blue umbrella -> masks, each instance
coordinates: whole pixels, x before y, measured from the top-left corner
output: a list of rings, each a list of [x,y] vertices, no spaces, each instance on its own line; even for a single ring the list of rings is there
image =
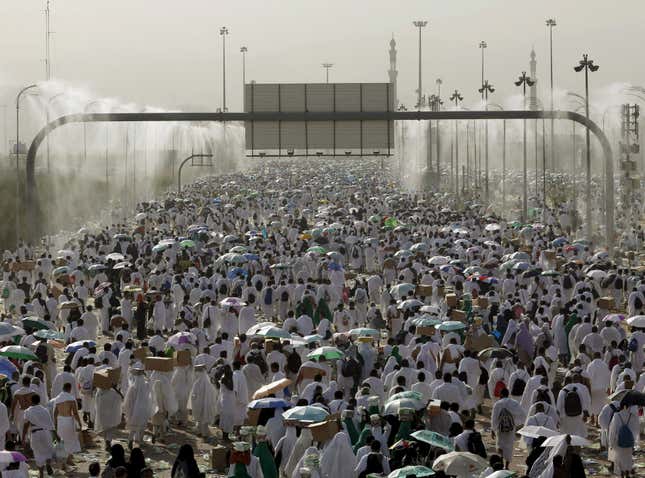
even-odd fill
[[[280,398],[276,398],[268,397],[255,400],[249,403],[248,406],[249,409],[264,409],[287,408],[291,408],[292,404]]]
[[[89,340],[81,340],[83,341],[79,341],[69,344],[65,349],[65,353],[74,353],[78,350],[83,347],[86,342],[90,347],[95,347],[96,345],[95,341]]]
[[[329,262],[327,268],[328,266],[328,270],[335,271],[339,271],[343,270],[343,267],[339,264],[335,262]]]
[[[238,277],[239,276],[245,277],[245,279],[248,275],[248,271],[242,268],[237,267],[232,269],[228,272],[227,277],[229,279],[234,279]]]
[[[0,374],[2,374],[10,378],[13,374],[13,372],[18,371],[17,367],[8,359],[5,357],[0,357]]]
[[[258,254],[250,253],[246,253],[242,255],[250,261],[256,261],[260,260],[260,256]]]

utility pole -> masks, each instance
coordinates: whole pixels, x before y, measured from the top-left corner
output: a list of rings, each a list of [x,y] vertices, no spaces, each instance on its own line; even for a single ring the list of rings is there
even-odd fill
[[[459,187],[459,183],[458,179],[459,171],[459,157],[458,138],[458,126],[459,122],[455,120],[455,149],[454,182],[454,186],[455,196],[458,197]],[[455,106],[455,110],[459,110],[459,102],[463,101],[463,98],[457,89],[456,89],[449,99],[454,102]]]
[[[553,63],[553,29],[556,25],[556,21],[554,18],[546,19],[546,25],[549,29],[550,64],[550,109],[554,110],[554,86]],[[550,153],[551,167],[554,170],[556,164],[554,155],[555,147],[554,124],[554,120],[553,117],[550,121],[551,137]]]
[[[45,69],[45,78],[48,82],[52,77],[51,56],[50,39],[52,33],[50,27],[50,0],[46,0],[45,17]]]
[[[223,91],[222,96],[223,94],[222,105],[222,112],[227,112],[226,103],[226,43],[225,39],[229,32],[227,27],[220,27],[220,34],[222,37],[222,85]]]
[[[325,69],[326,77],[326,83],[329,83],[329,70],[333,67],[333,63],[328,63],[328,62],[326,63],[322,63],[322,67]]]
[[[523,121],[523,188],[522,211],[522,222],[526,223],[528,219],[528,194],[527,161],[527,148],[526,125],[526,118]],[[535,83],[523,70],[522,74],[515,83],[516,86],[522,86],[523,90],[523,109],[526,110],[526,86],[531,86]]]
[[[417,108],[421,109],[422,101],[422,29],[426,26],[428,22],[423,20],[413,21],[413,25],[418,28],[418,95]]]

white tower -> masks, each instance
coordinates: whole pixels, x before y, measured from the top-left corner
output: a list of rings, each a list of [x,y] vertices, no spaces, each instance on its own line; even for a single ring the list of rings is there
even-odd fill
[[[389,52],[390,64],[390,68],[388,71],[389,81],[391,85],[392,96],[391,101],[394,111],[398,108],[397,81],[398,72],[396,65],[396,57],[397,53],[395,40],[392,38],[389,44],[390,46]]]
[[[537,87],[536,64],[536,54],[533,48],[530,54],[530,78],[535,83],[530,87],[529,102],[529,109],[534,111],[538,109]]]

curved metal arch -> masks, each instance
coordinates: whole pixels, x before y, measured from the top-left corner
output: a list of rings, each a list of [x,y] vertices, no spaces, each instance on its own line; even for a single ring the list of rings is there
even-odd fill
[[[26,157],[26,203],[30,224],[29,232],[36,231],[36,220],[38,216],[35,175],[35,164],[38,148],[49,133],[61,126],[71,123],[104,122],[185,122],[204,121],[227,122],[263,121],[361,121],[378,120],[382,121],[425,120],[471,120],[476,119],[493,120],[546,119],[570,120],[588,128],[597,138],[602,146],[605,160],[606,195],[605,202],[605,219],[607,247],[612,250],[614,242],[614,190],[612,150],[609,142],[603,131],[596,123],[582,115],[571,111],[526,111],[522,110],[500,111],[463,111],[403,111],[361,112],[295,112],[209,113],[173,112],[167,113],[88,113],[66,115],[53,120],[42,128],[33,139]]]

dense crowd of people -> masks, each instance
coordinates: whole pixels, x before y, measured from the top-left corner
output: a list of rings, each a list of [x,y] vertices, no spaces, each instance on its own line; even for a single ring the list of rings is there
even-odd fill
[[[305,164],[288,161],[225,176],[203,179],[161,200],[140,203],[133,218],[68,234],[62,244],[36,247],[24,243],[3,256],[0,386],[0,476],[26,478],[30,467],[51,475],[53,465],[75,473],[74,457],[98,438],[110,455],[109,462],[90,464],[89,476],[137,478],[155,476],[145,457],[150,443],[164,443],[175,429],[187,431],[200,441],[183,442],[170,472],[173,478],[195,478],[214,471],[241,478],[335,478],[453,476],[557,478],[587,476],[581,451],[598,435],[616,476],[635,477],[634,452],[638,449],[645,396],[645,272],[638,258],[645,242],[642,226],[636,223],[620,232],[625,260],[578,236],[566,205],[542,209],[532,220],[507,222],[484,205],[439,193],[406,191],[390,181],[375,162],[328,161]],[[194,454],[211,453],[210,469],[199,468]]]

